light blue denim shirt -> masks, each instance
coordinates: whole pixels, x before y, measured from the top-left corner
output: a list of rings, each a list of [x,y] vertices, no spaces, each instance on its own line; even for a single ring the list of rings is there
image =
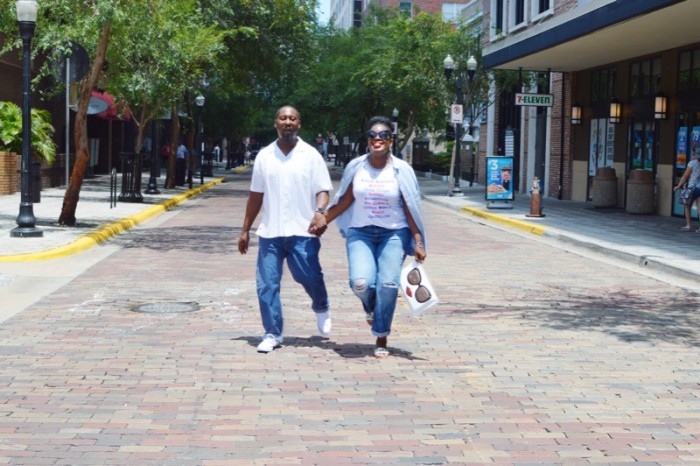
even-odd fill
[[[391,162],[394,169],[399,186],[400,191],[411,215],[421,233],[424,247],[427,252],[427,240],[425,232],[423,215],[421,205],[421,197],[420,190],[415,173],[410,165],[401,159],[391,155]],[[352,160],[345,169],[338,189],[329,207],[336,205],[340,200],[352,182],[357,171],[366,160],[369,154],[366,154]],[[348,208],[339,216],[335,220],[341,234],[344,238],[351,223],[351,213],[352,209]],[[405,252],[409,255],[414,255],[414,239],[412,235],[409,250]]]

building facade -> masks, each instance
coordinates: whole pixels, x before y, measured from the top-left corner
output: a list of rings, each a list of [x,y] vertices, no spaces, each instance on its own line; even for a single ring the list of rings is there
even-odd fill
[[[479,158],[481,165],[487,155],[513,155],[518,192],[524,193],[531,188],[535,176],[543,180],[544,196],[590,202],[597,206],[604,180],[613,180],[614,207],[641,214],[682,215],[683,209],[675,198],[673,190],[700,139],[700,30],[693,25],[700,14],[700,2],[691,0],[483,0],[483,68],[505,70],[530,78],[509,89],[494,89],[494,103],[490,108],[488,122],[483,129]],[[517,104],[524,94],[551,95],[551,105],[541,106]]]
[[[362,27],[362,19],[371,5],[382,8],[398,8],[403,13],[410,16],[414,15],[419,11],[442,14],[443,19],[447,21],[458,21],[467,5],[479,2],[481,0],[455,0],[451,1],[433,0],[331,0],[331,16],[338,28],[347,30],[353,27]]]

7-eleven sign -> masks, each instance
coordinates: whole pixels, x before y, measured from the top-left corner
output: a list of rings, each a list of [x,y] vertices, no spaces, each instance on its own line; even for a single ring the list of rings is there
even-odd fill
[[[456,124],[461,124],[463,120],[463,106],[458,104],[455,104],[451,105],[451,123]]]

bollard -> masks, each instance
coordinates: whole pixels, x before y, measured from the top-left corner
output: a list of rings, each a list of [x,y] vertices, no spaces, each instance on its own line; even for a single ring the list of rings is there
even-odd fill
[[[541,196],[540,195],[540,182],[538,177],[534,177],[533,182],[533,186],[531,190],[531,194],[530,213],[525,215],[527,217],[543,217],[546,215],[542,214]]]

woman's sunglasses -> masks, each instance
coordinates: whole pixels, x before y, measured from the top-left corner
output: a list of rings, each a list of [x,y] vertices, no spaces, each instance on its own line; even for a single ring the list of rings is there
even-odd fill
[[[419,286],[415,291],[415,297],[416,301],[420,303],[424,303],[431,299],[431,294],[429,290],[425,286],[421,285],[422,277],[419,269],[414,267],[407,275],[407,280],[410,285]]]
[[[373,139],[377,138],[377,137],[381,140],[386,140],[392,138],[392,132],[389,130],[385,130],[377,132],[371,130],[367,132],[367,134],[368,138]]]

